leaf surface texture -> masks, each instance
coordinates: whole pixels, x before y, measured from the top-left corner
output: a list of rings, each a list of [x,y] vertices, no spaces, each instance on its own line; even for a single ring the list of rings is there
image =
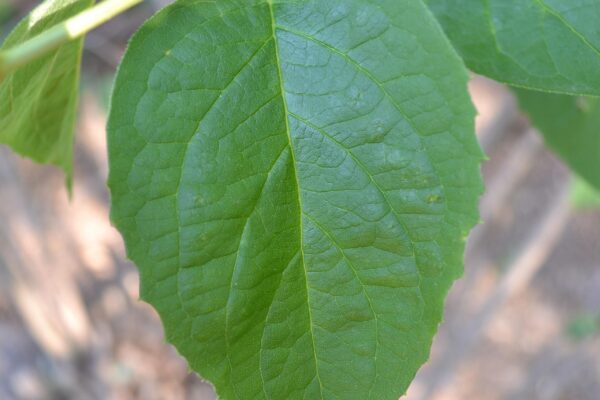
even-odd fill
[[[224,399],[396,399],[405,391],[420,365],[428,358],[431,341],[442,316],[444,296],[454,279],[461,275],[464,238],[477,220],[476,204],[481,190],[479,171],[481,153],[473,133],[474,112],[466,88],[468,74],[424,4],[412,0],[252,1],[222,0],[217,2],[178,1],[147,22],[132,40],[117,78],[109,121],[110,185],[113,198],[112,219],[124,236],[130,258],[141,268],[141,297],[155,306],[163,320],[168,338],[203,377],[211,381]]]
[[[600,19],[600,2],[595,0],[426,0],[470,69],[499,81],[524,88],[568,94],[591,95],[600,95],[600,31],[597,26]]]

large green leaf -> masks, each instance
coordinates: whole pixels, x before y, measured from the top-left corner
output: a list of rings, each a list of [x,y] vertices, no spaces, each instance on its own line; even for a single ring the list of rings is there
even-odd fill
[[[223,0],[212,2],[190,0],[177,2],[150,20],[133,38],[120,69],[114,91],[108,129],[113,221],[125,237],[129,255],[141,269],[141,297],[155,306],[162,317],[168,338],[199,373],[214,384],[223,399],[262,399],[395,399],[404,392],[419,366],[427,359],[431,340],[442,317],[444,296],[454,279],[461,275],[464,238],[477,220],[477,201],[481,188],[478,166],[482,156],[473,132],[474,111],[466,92],[467,73],[423,3],[412,0],[287,0]]]
[[[537,127],[544,136],[547,143],[554,150],[566,161],[575,172],[590,183],[600,189],[600,99],[550,94],[520,89],[515,89],[521,107],[529,116],[533,125]]]
[[[598,25],[600,18],[600,1],[592,0],[426,0],[469,67],[474,71],[499,81],[526,88],[569,94],[600,95],[600,32]]]
[[[13,150],[38,162],[57,165],[65,171],[69,185],[72,177],[72,158],[73,134],[78,95],[79,72],[83,40],[76,40],[8,75],[0,85],[0,143],[10,145]],[[3,44],[0,50],[8,49],[44,32],[51,27],[80,12],[92,4],[94,0],[47,0],[39,6],[15,28]]]

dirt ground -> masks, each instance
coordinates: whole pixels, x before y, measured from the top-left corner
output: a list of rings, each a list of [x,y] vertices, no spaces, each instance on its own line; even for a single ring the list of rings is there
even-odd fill
[[[547,150],[523,117],[509,110],[514,104],[506,88],[481,78],[472,81],[472,92],[480,113],[479,135],[490,158],[483,169],[487,190],[480,207],[484,223],[472,233],[467,254],[465,277],[455,285],[448,299],[446,316],[434,345],[430,362],[422,369],[410,390],[408,399],[563,400],[594,400],[600,398],[600,338],[598,334],[600,309],[600,213],[598,209],[574,209],[570,201],[572,180],[566,167]],[[506,121],[486,139],[490,127],[498,123],[493,114],[502,116]],[[505,190],[508,181],[513,190]]]
[[[127,261],[120,236],[109,224],[105,130],[107,96],[113,73],[130,32],[164,2],[155,1],[138,8],[91,35],[86,44],[83,84],[76,143],[76,169],[73,201],[68,201],[60,171],[33,164],[0,147],[0,386],[0,400],[101,399],[146,400],[215,399],[212,388],[188,371],[186,364],[164,340],[161,324],[152,308],[138,300],[138,277],[135,267]],[[545,149],[539,135],[531,129],[506,88],[475,76],[470,87],[480,115],[477,122],[478,137],[490,158],[482,168],[488,191],[480,203],[483,222],[469,238],[465,277],[455,285],[449,297],[446,316],[434,343],[430,362],[419,372],[406,398],[410,400],[599,400],[600,392],[600,208],[576,209],[571,202],[572,178],[564,165]],[[0,36],[35,1],[12,1],[10,11],[0,11]]]

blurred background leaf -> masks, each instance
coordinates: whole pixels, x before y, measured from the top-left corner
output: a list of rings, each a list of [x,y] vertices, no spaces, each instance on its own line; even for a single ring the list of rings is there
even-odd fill
[[[571,198],[572,203],[576,208],[581,209],[600,208],[600,190],[594,187],[588,183],[584,180],[578,177],[574,177],[573,183],[572,187]]]
[[[532,123],[543,135],[548,145],[580,176],[596,187],[600,189],[600,98],[578,97],[546,93],[521,89],[514,89],[522,109],[529,117]]]

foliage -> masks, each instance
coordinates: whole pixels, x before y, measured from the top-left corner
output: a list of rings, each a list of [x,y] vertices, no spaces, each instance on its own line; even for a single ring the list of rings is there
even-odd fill
[[[64,170],[69,187],[72,177],[73,134],[78,96],[79,72],[83,41],[79,39],[68,44],[8,75],[0,85],[0,142],[11,146],[13,150],[38,162],[57,165]],[[77,14],[92,4],[92,0],[50,0],[37,7],[29,17],[22,21],[8,37],[0,50],[10,48],[22,43],[70,17]]]
[[[467,74],[422,4],[406,2],[401,13],[394,0],[382,2],[377,7],[346,0],[270,4],[263,1],[224,1],[215,3],[184,1],[166,9],[146,24],[132,40],[116,81],[108,130],[111,171],[109,182],[113,198],[113,220],[125,238],[131,257],[141,269],[143,297],[160,311],[169,337],[192,365],[214,384],[223,398],[235,398],[244,392],[248,398],[396,398],[403,393],[427,355],[432,336],[441,318],[444,294],[462,269],[463,238],[477,220],[476,203],[480,190],[478,165],[481,155],[473,135],[473,110],[466,92]],[[385,62],[372,57],[391,43],[403,43],[390,49]]]
[[[569,323],[567,327],[567,333],[569,337],[575,341],[580,341],[591,338],[597,335],[600,331],[600,316],[596,314],[588,313],[584,313],[579,315],[571,321]]]
[[[579,95],[600,95],[600,32],[597,28],[597,22],[600,15],[600,1],[582,0],[426,0],[463,58],[468,67],[478,73],[515,86],[549,92]]]
[[[591,184],[600,189],[600,98],[578,97],[552,94],[516,89],[515,91],[522,109],[528,114],[532,122],[543,134],[547,144],[561,156],[573,169],[577,173]]]
[[[394,399],[403,394],[420,366],[427,359],[432,338],[442,317],[444,298],[453,280],[461,275],[464,239],[477,220],[477,201],[482,189],[478,169],[482,156],[474,136],[474,111],[467,95],[467,73],[452,44],[471,70],[524,89],[516,89],[522,107],[556,152],[590,183],[599,186],[600,137],[596,97],[569,97],[600,95],[600,34],[595,30],[600,2],[544,0],[221,0],[217,2],[178,0],[143,25],[129,45],[114,87],[108,129],[112,217],[142,275],[142,297],[159,311],[168,337],[194,369],[212,382],[222,398],[293,398]],[[71,176],[72,141],[81,40],[69,42],[9,74],[0,87],[0,140],[33,159],[61,166]],[[48,0],[14,31],[0,50],[0,73],[5,52],[16,48],[89,6],[92,0]]]
[[[600,208],[600,190],[592,186],[588,183],[582,179],[576,177],[573,182],[571,189],[571,202],[575,208],[580,209],[595,209]]]
[[[13,6],[11,6],[11,4],[4,3],[0,3],[0,24],[5,23],[11,16],[13,12]],[[0,37],[2,37],[1,35],[4,33],[2,29],[2,27],[0,27]]]

